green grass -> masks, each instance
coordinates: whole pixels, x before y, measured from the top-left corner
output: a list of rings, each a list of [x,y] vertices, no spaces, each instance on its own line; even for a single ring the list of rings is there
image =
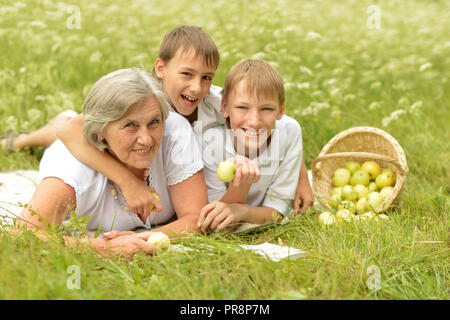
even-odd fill
[[[353,126],[372,126],[381,128],[397,139],[405,151],[410,171],[402,195],[402,208],[389,212],[390,220],[381,224],[373,223],[322,228],[313,210],[287,224],[248,236],[224,235],[197,236],[178,241],[187,246],[206,243],[218,248],[212,252],[164,253],[153,258],[138,254],[131,263],[116,258],[106,261],[97,259],[89,249],[74,250],[52,242],[42,243],[29,233],[16,238],[4,230],[0,230],[0,299],[383,299],[449,299],[449,251],[448,247],[450,130],[449,85],[450,68],[449,5],[447,1],[379,1],[375,3],[381,10],[381,30],[367,29],[369,14],[365,11],[372,1],[284,1],[266,0],[250,5],[247,1],[175,2],[170,5],[160,1],[116,1],[75,1],[81,12],[81,29],[67,29],[67,21],[71,15],[64,4],[50,1],[20,3],[2,0],[0,11],[0,135],[11,129],[35,130],[63,110],[72,108],[80,112],[84,97],[92,84],[102,75],[119,68],[141,65],[151,69],[164,33],[180,24],[199,25],[215,39],[221,53],[221,62],[213,83],[221,86],[230,67],[242,59],[256,57],[273,62],[286,81],[287,113],[301,122],[306,163],[308,167],[326,143],[339,132]],[[298,260],[273,262],[251,253],[227,248],[230,243],[257,244],[265,241],[284,244],[310,251],[312,255]],[[0,152],[0,170],[37,169],[43,150],[38,148],[6,155]],[[70,265],[78,266],[81,273],[81,290],[69,290],[66,283]],[[376,265],[380,273],[380,289],[370,289],[371,265]],[[397,110],[405,110],[396,120],[390,115]]]

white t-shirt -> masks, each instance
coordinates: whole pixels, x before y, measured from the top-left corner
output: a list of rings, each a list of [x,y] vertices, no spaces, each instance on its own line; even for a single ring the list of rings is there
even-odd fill
[[[259,207],[263,206],[272,208],[284,215],[289,215],[292,210],[292,205],[299,178],[302,159],[302,139],[300,126],[296,120],[284,115],[281,119],[276,121],[276,126],[271,135],[271,142],[260,156],[249,160],[256,161],[261,172],[261,178],[251,186],[246,203],[252,206]],[[203,134],[202,146],[203,150],[204,172],[207,185],[209,202],[221,199],[225,194],[229,184],[221,181],[217,176],[217,168],[220,162],[233,157],[237,155],[229,133],[224,125],[218,125],[206,130]]]
[[[160,212],[153,212],[144,224],[137,215],[124,209],[127,205],[118,186],[115,187],[119,191],[117,201],[112,195],[112,182],[103,175],[74,158],[62,142],[58,140],[46,150],[40,163],[40,178],[53,177],[59,178],[75,189],[77,202],[76,213],[80,216],[86,216],[92,214],[87,226],[88,230],[96,230],[101,227],[103,231],[118,230],[132,230],[138,227],[150,228],[154,224],[161,224],[172,218],[175,212],[170,199],[169,186],[177,184],[190,177],[203,168],[201,148],[188,121],[183,117],[171,111],[165,123],[164,133],[159,150],[150,168],[150,186],[154,187],[160,198],[164,209]]]

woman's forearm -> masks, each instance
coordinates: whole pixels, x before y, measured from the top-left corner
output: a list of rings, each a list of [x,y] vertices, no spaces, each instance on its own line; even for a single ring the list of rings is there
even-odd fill
[[[164,233],[171,238],[185,235],[185,233],[200,233],[201,229],[197,225],[199,214],[189,214],[180,218],[175,221],[160,227],[151,231],[159,231]]]

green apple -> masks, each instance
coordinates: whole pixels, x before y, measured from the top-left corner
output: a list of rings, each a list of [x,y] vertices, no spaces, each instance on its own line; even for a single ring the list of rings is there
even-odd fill
[[[152,194],[156,199],[159,203],[160,202],[160,198],[158,194],[154,192],[152,192]],[[154,205],[152,204],[150,204],[149,209],[150,207],[150,211],[152,211],[154,209]]]
[[[342,187],[342,197],[344,200],[355,201],[357,197],[356,193],[351,185],[346,185]]]
[[[395,173],[392,172],[392,170],[390,171],[386,171],[377,176],[376,181],[375,179],[376,184],[379,189],[383,189],[384,187],[391,186],[395,185],[396,178]]]
[[[392,192],[394,188],[395,187],[390,186],[386,186],[388,187],[384,187],[380,192],[380,194],[384,200],[387,199]]]
[[[367,204],[366,209],[369,210],[376,210],[383,202],[384,201],[379,192],[372,192],[368,194],[367,199]]]
[[[229,161],[224,161],[219,164],[217,171],[217,175],[219,179],[225,182],[230,182],[234,180],[235,174],[237,168],[236,165]]]
[[[360,199],[359,199],[356,204],[356,213],[360,215],[364,214],[367,210],[367,198],[365,197]]]
[[[361,165],[361,169],[365,171],[369,174],[370,178],[370,179],[374,179],[379,175],[381,171],[380,167],[377,162],[373,161],[366,161]]]
[[[387,220],[389,219],[387,215],[385,214],[379,214],[378,216],[380,219]]]
[[[360,216],[360,219],[363,220],[370,220],[375,218],[376,216],[376,214],[374,212],[370,211],[371,212],[367,212]]]
[[[358,200],[365,197],[369,194],[369,191],[367,187],[361,184],[356,184],[358,185],[353,186],[353,190],[356,192]]]
[[[342,209],[342,210],[337,211],[336,216],[336,220],[339,221],[352,222],[353,220],[353,215],[350,211],[346,209]]]
[[[333,177],[332,178],[332,182],[335,187],[341,187],[348,184],[349,183],[351,178],[351,174],[349,170],[345,168],[338,168],[334,173]]]
[[[165,233],[161,232],[151,232],[147,242],[153,245],[159,249],[167,249],[170,245],[170,240],[168,236]]]
[[[356,185],[360,184],[364,186],[366,186],[368,185],[370,181],[370,177],[368,173],[365,171],[361,169],[359,169],[352,175],[351,180],[351,185]]]
[[[333,195],[338,194],[336,195],[342,196],[342,187],[335,187],[337,188],[333,188],[331,195]]]
[[[360,169],[360,164],[358,162],[354,161],[347,161],[344,166],[345,168],[349,170],[351,174],[352,174],[359,169]]]
[[[333,208],[337,208],[338,204],[342,201],[342,199],[341,195],[337,194],[333,194],[335,195],[331,195],[328,201],[329,205]]]
[[[321,223],[325,225],[330,225],[334,223],[335,223],[336,219],[334,215],[331,212],[327,211],[323,211],[319,216],[319,218],[318,218]]]
[[[375,182],[376,181],[371,181],[368,186],[369,193],[371,192],[378,191],[379,191],[379,190]]]
[[[347,210],[351,213],[354,214],[356,211],[356,206],[354,202],[352,201],[344,200],[338,204],[338,211],[343,210]]]

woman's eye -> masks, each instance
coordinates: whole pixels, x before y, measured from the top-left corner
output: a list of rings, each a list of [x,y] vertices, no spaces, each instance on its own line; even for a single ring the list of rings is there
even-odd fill
[[[150,125],[155,124],[161,123],[160,122],[160,120],[159,119],[155,119],[151,121],[150,124]]]
[[[128,123],[123,127],[127,128],[134,127],[134,124],[132,123]]]

